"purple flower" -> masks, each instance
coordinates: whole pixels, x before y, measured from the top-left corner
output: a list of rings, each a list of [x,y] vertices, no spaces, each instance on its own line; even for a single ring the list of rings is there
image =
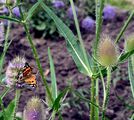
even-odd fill
[[[18,7],[16,7],[12,9],[13,14],[17,17],[20,17],[20,12]]]
[[[6,75],[5,81],[4,82],[8,85],[6,86],[13,87],[11,86],[15,85],[16,81],[17,83],[17,78],[18,74],[20,71],[21,70],[24,68],[26,62],[25,58],[19,56],[15,57],[12,61],[9,62],[7,67],[5,75]]]
[[[58,9],[59,8],[63,8],[65,6],[64,2],[59,0],[55,0],[54,2],[53,0],[53,6]]]
[[[6,3],[6,0],[0,0],[0,4]]]
[[[116,11],[115,7],[108,5],[106,7],[105,5],[103,12],[103,16],[104,20],[113,20],[114,19],[116,15]]]
[[[71,19],[73,19],[73,14],[72,7],[70,6],[67,11],[67,16]],[[75,10],[77,15],[78,15],[78,7],[75,6]]]
[[[88,16],[82,20],[81,27],[88,31],[92,30],[95,26],[95,21],[90,17]]]

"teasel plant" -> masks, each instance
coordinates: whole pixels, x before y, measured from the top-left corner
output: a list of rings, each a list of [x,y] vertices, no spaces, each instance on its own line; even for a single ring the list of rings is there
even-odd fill
[[[120,63],[126,61],[129,57],[133,55],[134,51],[134,49],[129,50],[131,51],[126,51],[126,52],[119,55],[115,54],[114,59],[112,58],[110,59],[104,54],[101,55],[102,51],[101,46],[104,44],[110,44],[111,46],[108,45],[105,49],[107,50],[112,49],[112,53],[108,53],[111,54],[116,53],[115,47],[116,45],[119,41],[131,20],[134,15],[134,11],[132,11],[121,30],[117,36],[114,42],[115,43],[112,43],[110,38],[105,36],[105,37],[101,36],[101,29],[103,20],[102,18],[102,14],[105,2],[104,0],[96,0],[96,37],[94,41],[93,48],[92,52],[93,51],[92,55],[88,54],[88,53],[85,48],[80,30],[78,22],[77,13],[76,15],[75,6],[73,0],[69,0],[72,8],[74,20],[77,32],[77,36],[75,36],[69,28],[64,23],[43,1],[44,0],[38,0],[29,10],[25,15],[25,10],[24,10],[20,1],[21,0],[17,0],[13,6],[9,4],[5,4],[9,11],[9,15],[0,15],[0,19],[5,19],[9,21],[8,26],[5,33],[4,45],[4,49],[0,61],[1,62],[0,67],[0,72],[2,75],[2,70],[5,57],[8,47],[9,47],[8,42],[8,38],[10,31],[10,26],[11,22],[14,22],[23,25],[24,29],[26,33],[27,39],[33,52],[34,57],[45,87],[47,95],[47,99],[50,101],[50,105],[48,102],[48,106],[53,110],[51,119],[55,119],[56,112],[59,116],[59,119],[62,120],[61,107],[62,104],[63,106],[63,98],[69,91],[73,92],[79,97],[86,102],[88,102],[90,110],[89,114],[90,120],[99,120],[100,118],[99,113],[102,112],[102,119],[104,120],[106,119],[105,115],[105,111],[106,111],[109,98],[110,91],[111,73],[112,71],[116,69],[119,64]],[[51,85],[51,90],[44,75],[43,69],[42,67],[39,59],[37,50],[33,42],[32,38],[30,34],[29,26],[29,22],[35,11],[38,7],[42,7],[42,8],[46,14],[48,14],[52,20],[54,20],[56,26],[62,36],[64,37],[67,44],[67,48],[73,59],[79,71],[86,76],[90,77],[91,83],[91,89],[89,90],[91,95],[90,100],[86,98],[75,90],[75,89],[71,87],[66,88],[61,92],[58,94],[54,64],[52,58],[51,54],[50,49],[48,49],[49,61],[50,59],[51,77],[52,80]],[[103,105],[102,107],[99,103],[99,78],[101,78],[104,92],[104,96]],[[2,103],[2,98],[8,93],[8,89],[6,89],[0,97],[0,102],[4,116],[8,116],[6,111]],[[12,11],[13,7],[16,7],[16,5],[19,9],[18,8],[20,17],[15,16]],[[18,93],[16,93],[16,98],[12,103],[16,102],[13,105],[15,109],[17,99],[19,98]],[[103,78],[103,77],[107,76],[107,80],[106,84],[104,83]],[[102,55],[106,59],[102,60]],[[104,41],[99,41],[104,38]],[[15,120],[15,114],[14,116],[13,120],[14,118]],[[131,77],[131,73],[129,76]],[[111,60],[111,63],[107,63],[110,62]],[[13,114],[15,113],[14,111]]]

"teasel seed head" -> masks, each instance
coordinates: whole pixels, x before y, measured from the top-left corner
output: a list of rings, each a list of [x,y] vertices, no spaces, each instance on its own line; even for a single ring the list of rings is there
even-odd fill
[[[12,87],[14,84],[15,86],[16,81],[17,83],[17,78],[18,74],[23,68],[24,67],[26,62],[25,58],[18,56],[16,57],[11,61],[8,63],[7,69],[5,75],[6,73],[5,84],[6,82],[7,86]]]
[[[132,34],[128,36],[125,38],[125,50],[126,52],[130,52],[130,51],[134,50],[134,34]]]
[[[28,101],[26,106],[25,107],[23,114],[23,120],[46,120],[46,115],[44,111],[43,103],[42,102],[39,98],[34,96],[35,97],[33,97],[29,100]]]
[[[104,34],[99,44],[98,49],[98,60],[102,66],[109,67],[111,66],[116,65],[118,58],[118,52],[113,42],[112,41],[109,36],[105,35]]]

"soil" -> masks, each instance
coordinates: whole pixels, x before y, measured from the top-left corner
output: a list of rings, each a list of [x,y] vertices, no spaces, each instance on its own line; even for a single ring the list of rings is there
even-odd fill
[[[56,72],[57,82],[59,91],[63,90],[63,89],[71,83],[73,87],[77,90],[82,91],[84,95],[88,98],[90,98],[90,79],[79,72],[72,58],[68,52],[66,48],[66,44],[64,39],[62,38],[56,39],[34,38],[34,34],[32,30],[31,32],[33,39],[33,41],[36,46],[38,53],[38,55],[45,73],[49,68],[49,64],[47,50],[49,46],[51,50],[51,51],[54,61]],[[132,107],[134,104],[133,100],[132,102],[132,97],[131,93],[130,86],[128,79],[127,66],[126,68],[127,63],[123,63],[125,64],[121,64],[117,70],[113,72],[112,83],[110,95],[110,99],[106,113],[108,119],[111,120],[127,120],[131,116],[133,111],[125,105],[125,103],[129,103]],[[5,71],[9,61],[13,59],[17,55],[25,57],[30,65],[34,67],[34,72],[38,72],[34,57],[32,53],[32,51],[26,38],[26,35],[22,26],[18,25],[13,25],[13,27],[11,31],[11,38],[13,38],[12,44],[10,46],[6,55],[5,66],[4,72]],[[62,111],[62,115],[64,120],[89,120],[89,108],[87,102],[86,104],[82,101],[80,101],[74,94],[70,93],[69,93],[64,103],[66,103]],[[128,14],[123,12],[120,16],[117,16],[115,20],[103,23],[103,28],[102,32],[111,36],[113,40],[115,39],[120,30],[128,16]],[[23,90],[20,98],[18,112],[22,112],[27,101],[30,97],[36,94],[36,95],[45,100],[45,90],[41,79],[39,74],[37,74],[38,87],[37,91],[34,93],[28,90]],[[86,48],[89,53],[91,53],[92,44],[95,37],[95,32],[91,32],[86,33],[82,33],[84,34],[82,35]],[[4,99],[4,104],[6,107],[9,103],[14,97],[14,91],[10,91]],[[133,32],[134,32],[134,21],[131,21],[131,22],[125,33],[125,34],[129,34]],[[100,101],[102,101],[103,96],[103,92],[101,82],[100,80]],[[120,44],[119,45],[119,51],[121,52],[123,48],[123,44],[124,40],[122,37]],[[49,84],[50,82],[50,75],[48,75],[47,77]],[[122,99],[121,101],[117,96],[117,95],[123,98]],[[1,91],[3,90],[3,87],[0,87]]]

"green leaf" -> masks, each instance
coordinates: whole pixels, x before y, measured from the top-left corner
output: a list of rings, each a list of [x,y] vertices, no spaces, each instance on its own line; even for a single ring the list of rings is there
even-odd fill
[[[68,87],[64,89],[58,96],[54,102],[53,107],[52,108],[57,111],[59,110],[60,106],[60,104],[61,100],[70,89],[70,87]]]
[[[57,98],[57,87],[56,78],[54,65],[53,60],[51,54],[50,48],[48,48],[48,53],[50,64],[51,78],[51,82],[52,92],[52,96],[54,100]]]
[[[12,100],[5,111],[6,113],[6,117],[7,115],[8,120],[13,120],[13,115],[14,117],[13,113],[14,115],[15,104],[15,100],[16,99]]]
[[[129,58],[133,53],[134,55],[134,50],[131,51],[126,53],[124,53],[122,54],[119,59],[119,62],[123,62]]]
[[[50,9],[42,2],[41,5],[42,7],[47,13],[54,21],[59,31],[64,37],[66,41],[68,50],[72,56],[80,72],[86,75],[91,76],[92,76],[92,73],[91,66],[90,64],[85,64],[87,63],[82,53],[82,49],[80,43],[76,37],[72,32],[61,20],[61,19],[56,16],[54,12]],[[90,67],[90,68],[86,66],[88,66],[90,65]],[[89,62],[91,59],[90,57]]]
[[[33,16],[34,12],[37,8],[37,6],[38,8],[41,2],[40,0],[39,2],[38,2],[32,6],[28,12],[28,17],[27,15],[26,22],[28,19],[29,21],[32,16]]]
[[[133,56],[129,58],[128,63],[128,69],[129,79],[131,87],[132,95],[134,99],[134,76],[133,65],[132,61],[133,63],[134,61],[133,62],[131,58],[134,57],[134,56]]]
[[[12,18],[8,16],[1,16],[0,14],[0,19],[4,19],[15,22],[20,23],[21,23],[21,21],[15,18]]]

